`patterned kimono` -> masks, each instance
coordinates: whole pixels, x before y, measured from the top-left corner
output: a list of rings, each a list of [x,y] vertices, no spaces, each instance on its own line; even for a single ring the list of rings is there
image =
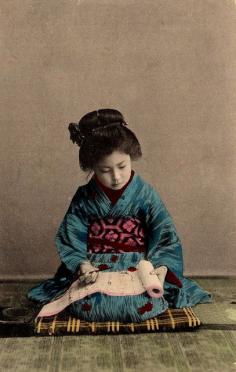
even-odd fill
[[[139,322],[155,316],[163,312],[169,307],[182,308],[201,303],[211,302],[211,295],[200,287],[197,283],[183,276],[183,266],[182,247],[171,217],[155,189],[141,178],[138,174],[133,172],[132,178],[117,201],[113,204],[105,192],[98,184],[94,175],[86,185],[80,186],[74,196],[56,235],[56,243],[62,263],[54,278],[48,280],[31,289],[28,294],[29,298],[43,304],[50,302],[64,293],[75,279],[81,263],[88,259],[97,269],[109,271],[135,271],[137,265],[141,259],[149,260],[155,268],[163,265],[168,268],[164,288],[164,296],[160,298],[150,297],[146,291],[140,295],[126,296],[111,296],[101,293],[95,293],[71,304],[68,309],[73,315],[88,321],[101,321],[114,320],[126,322]]]

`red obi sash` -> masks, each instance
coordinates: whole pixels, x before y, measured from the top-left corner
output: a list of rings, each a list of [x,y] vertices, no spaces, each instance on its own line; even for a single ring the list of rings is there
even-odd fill
[[[92,221],[89,227],[88,236],[88,253],[112,253],[119,254],[127,252],[146,252],[146,243],[144,226],[140,220],[136,218],[125,217],[118,217],[114,218],[110,217]],[[176,285],[181,288],[182,284],[181,282],[173,272],[168,269],[166,277],[166,281]]]
[[[113,218],[109,217],[98,220],[93,221],[90,225],[88,233],[88,253],[114,253],[137,252],[146,252],[145,241],[145,232],[141,222],[139,219],[130,217],[126,218],[120,217]]]

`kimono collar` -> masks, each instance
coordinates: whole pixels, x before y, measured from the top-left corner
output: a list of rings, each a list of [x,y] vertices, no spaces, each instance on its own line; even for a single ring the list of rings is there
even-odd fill
[[[99,180],[95,174],[95,180],[98,186],[99,187],[103,190],[113,204],[118,200],[126,188],[133,178],[135,172],[132,169],[130,178],[129,180],[121,189],[115,190],[109,188],[103,185]]]

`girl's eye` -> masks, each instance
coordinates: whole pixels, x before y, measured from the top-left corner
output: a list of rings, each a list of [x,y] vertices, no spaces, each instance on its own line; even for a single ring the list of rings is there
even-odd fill
[[[101,173],[108,173],[111,171],[109,170],[100,170]],[[120,166],[119,169],[123,169],[127,166]]]
[[[108,170],[100,170],[101,173],[108,173],[110,171]]]

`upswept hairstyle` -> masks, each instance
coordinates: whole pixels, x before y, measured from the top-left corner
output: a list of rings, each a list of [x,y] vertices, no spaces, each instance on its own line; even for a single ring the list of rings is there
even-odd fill
[[[141,147],[136,135],[128,128],[123,116],[118,110],[112,109],[101,109],[89,113],[82,117],[79,123],[70,123],[68,128],[70,133],[70,139],[80,147],[79,154],[79,160],[80,166],[83,171],[90,171],[94,169],[94,167],[104,156],[109,155],[114,151],[119,151],[130,155],[131,160],[136,160],[142,156]]]

